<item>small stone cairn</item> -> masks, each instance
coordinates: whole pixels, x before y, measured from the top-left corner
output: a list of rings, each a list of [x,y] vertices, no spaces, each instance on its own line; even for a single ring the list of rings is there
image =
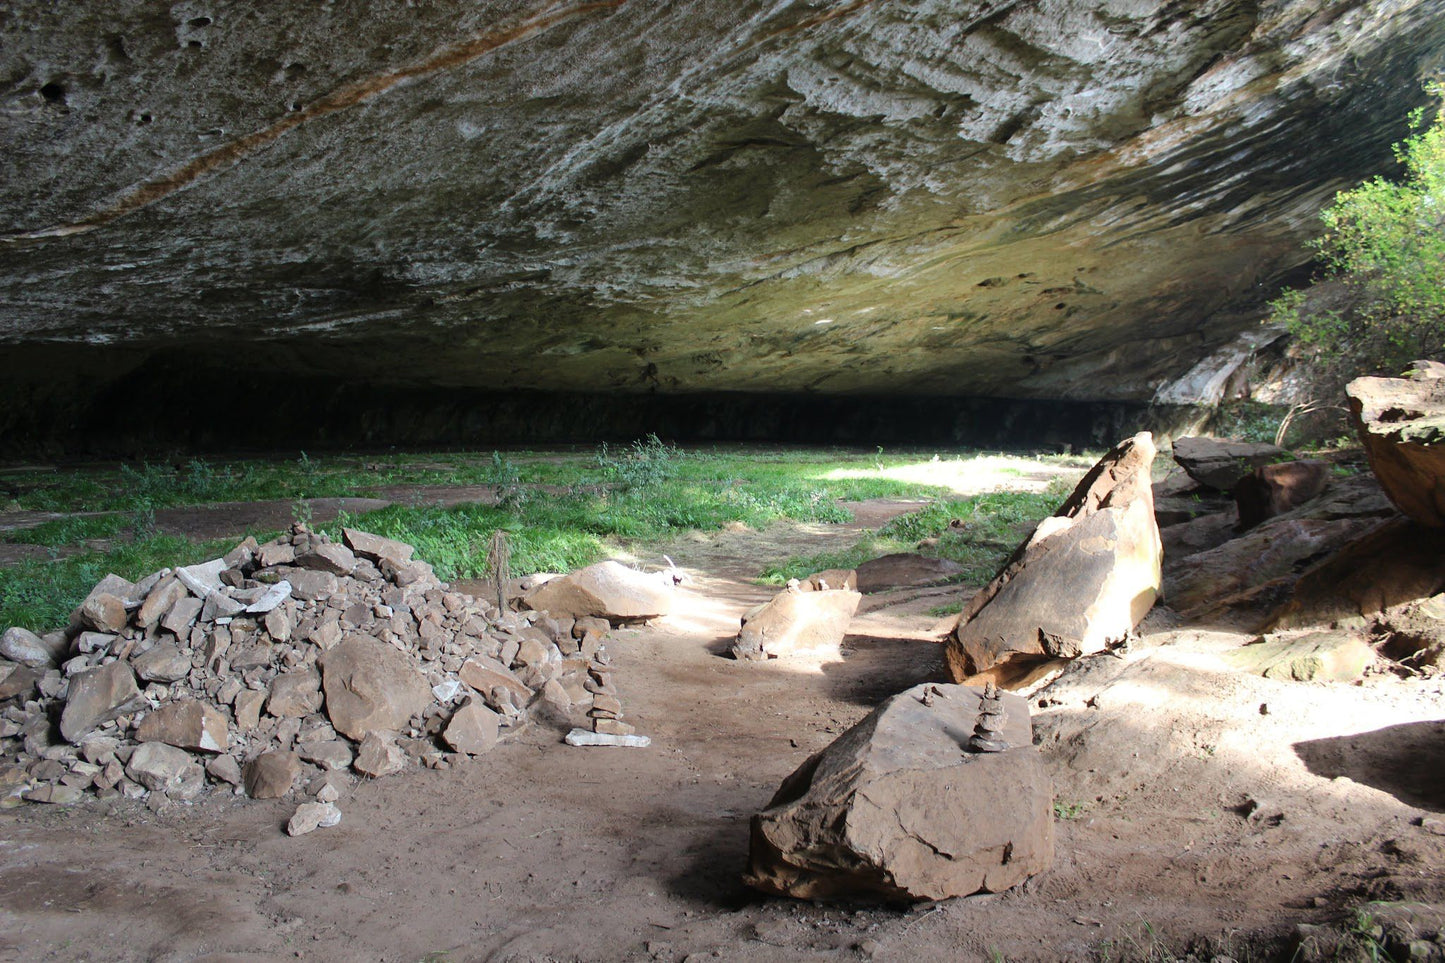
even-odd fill
[[[973,735],[969,739],[967,747],[972,753],[993,753],[1006,751],[1011,747],[1003,736],[1006,719],[1006,710],[999,696],[997,687],[992,681],[985,686],[981,699],[978,718]]]

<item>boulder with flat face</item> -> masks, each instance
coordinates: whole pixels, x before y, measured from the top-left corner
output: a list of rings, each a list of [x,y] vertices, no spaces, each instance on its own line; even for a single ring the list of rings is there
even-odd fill
[[[1111,641],[1123,639],[1153,606],[1160,587],[1162,547],[1154,516],[1150,471],[1155,451],[1149,432],[1129,438],[1106,455],[1086,476],[1053,517],[1044,520],[991,581],[966,606],[944,649],[949,672],[956,682],[990,670],[1005,685],[1014,671],[1026,674],[1031,664],[1100,651]]]
[[[671,612],[674,590],[673,583],[662,574],[640,572],[614,561],[605,561],[547,581],[526,593],[522,601],[530,608],[547,612],[554,617],[602,617],[613,623],[642,621],[663,616]]]
[[[353,740],[360,740],[373,730],[395,731],[404,728],[411,717],[425,709],[432,700],[431,688],[413,661],[394,648],[369,638],[354,638],[341,643],[321,656],[320,662],[327,714],[335,729]]]
[[[1422,525],[1436,528],[1445,527],[1445,379],[1438,364],[1418,362],[1410,378],[1361,377],[1350,382],[1346,389],[1353,423],[1370,460],[1371,467],[1388,497],[1403,513]]]
[[[864,562],[857,567],[855,588],[864,594],[904,586],[924,586],[942,583],[962,572],[965,568],[958,563],[946,558],[932,558],[912,553],[894,553]]]
[[[214,707],[196,699],[186,699],[181,701],[169,703],[147,714],[136,730],[136,739],[141,742],[158,742],[188,750],[218,753],[227,750],[229,743],[228,725],[224,716]]]
[[[1229,492],[1240,480],[1260,466],[1290,459],[1289,453],[1280,447],[1271,444],[1199,437],[1184,437],[1173,440],[1173,458],[1198,484],[1223,492]]]
[[[1337,630],[1312,633],[1303,637],[1262,641],[1241,647],[1226,654],[1225,661],[1239,669],[1273,679],[1300,681],[1331,681],[1346,682],[1358,679],[1375,659],[1375,654],[1360,633]]]
[[[62,735],[69,742],[76,743],[86,734],[102,724],[147,705],[137,686],[134,674],[127,663],[118,661],[79,673],[70,679],[66,704],[61,716],[60,727]]]
[[[1049,868],[1054,850],[1051,783],[1032,740],[1027,703],[1016,695],[1002,694],[1003,717],[998,734],[1008,748],[995,752],[973,752],[965,747],[978,725],[981,693],[969,686],[923,684],[890,699],[787,778],[764,811],[754,816],[746,883],[765,892],[805,899],[937,900],[980,892],[999,892]]]
[[[849,624],[861,601],[861,593],[849,590],[803,590],[800,584],[791,584],[767,603],[748,612],[743,618],[741,627],[732,649],[734,656],[742,661],[803,655],[837,656]]]

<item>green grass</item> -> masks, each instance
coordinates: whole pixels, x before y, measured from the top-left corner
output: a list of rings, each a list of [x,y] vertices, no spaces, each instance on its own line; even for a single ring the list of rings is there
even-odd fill
[[[7,542],[57,548],[98,539],[110,539],[134,527],[135,519],[116,513],[111,514],[72,516],[5,533],[3,540]]]
[[[192,564],[210,559],[229,551],[239,539],[198,542],[175,536],[156,536],[120,545],[106,552],[89,552],[62,559],[25,561],[0,570],[0,626],[17,625],[42,633],[65,627],[72,611],[105,575],[112,572],[130,580],[138,580],[164,567]]]
[[[1058,485],[1043,492],[996,492],[963,498],[939,498],[921,510],[897,517],[876,531],[860,538],[854,546],[838,552],[796,557],[765,567],[760,580],[767,584],[785,584],[789,578],[802,578],[820,569],[833,567],[848,568],[887,553],[917,551],[926,556],[951,559],[965,566],[956,581],[981,585],[989,580],[1035,523],[1054,512],[1065,496]],[[929,538],[937,541],[921,548],[919,543]]]
[[[921,538],[939,538],[933,553],[965,562],[968,580],[985,581],[1021,535],[1013,526],[1048,515],[1062,496],[1055,493],[1002,493],[963,498],[949,497],[951,477],[975,480],[981,471],[1015,477],[1075,462],[989,456],[819,450],[681,450],[650,437],[629,446],[563,453],[491,452],[254,460],[214,463],[201,459],[59,473],[25,472],[3,474],[8,510],[105,512],[62,519],[6,534],[5,541],[47,546],[56,553],[98,539],[115,540],[109,552],[81,551],[65,559],[28,561],[0,571],[0,623],[45,631],[60,627],[93,584],[110,571],[135,580],[163,567],[205,560],[227,552],[235,541],[200,543],[154,534],[154,513],[158,508],[220,502],[363,496],[393,485],[467,485],[491,488],[498,505],[465,504],[447,508],[396,504],[325,527],[335,536],[343,523],[412,543],[444,580],[486,576],[486,545],[495,529],[510,533],[511,574],[570,570],[611,555],[620,547],[665,541],[690,531],[713,531],[736,521],[758,529],[778,520],[835,524],[852,520],[843,502],[882,498],[934,498],[927,508],[896,520],[841,552],[794,560],[770,573],[775,581],[829,567],[849,567],[890,551],[911,550]]]
[[[1086,810],[1086,805],[1081,802],[1066,803],[1061,801],[1056,801],[1053,806],[1053,813],[1056,819],[1071,820],[1078,819]]]

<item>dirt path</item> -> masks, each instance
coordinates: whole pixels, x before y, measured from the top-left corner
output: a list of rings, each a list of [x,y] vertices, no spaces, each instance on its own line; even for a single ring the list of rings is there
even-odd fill
[[[1147,955],[1156,936],[1174,946],[1207,936],[1241,959],[1260,959],[1256,934],[1339,917],[1352,902],[1374,894],[1445,900],[1445,841],[1413,822],[1445,809],[1445,789],[1428,777],[1444,764],[1445,707],[1440,683],[1378,676],[1359,686],[1314,686],[1221,675],[1207,668],[1211,647],[1239,643],[1214,632],[1152,636],[1124,658],[1097,657],[1047,695],[1035,723],[1069,819],[1059,820],[1055,868],[1017,891],[909,909],[816,905],[754,896],[740,884],[751,813],[765,805],[782,778],[888,695],[942,673],[939,647],[921,640],[934,621],[925,611],[960,591],[906,589],[869,597],[841,661],[816,665],[738,663],[721,656],[742,612],[772,592],[746,580],[764,561],[856,538],[856,526],[776,526],[766,532],[732,531],[671,546],[691,578],[674,614],[650,626],[617,630],[608,644],[628,718],[655,741],[646,750],[578,750],[559,744],[560,732],[535,726],[469,765],[359,783],[341,801],[342,825],[293,840],[280,831],[294,803],[215,796],[155,813],[131,802],[93,803],[70,809],[29,806],[0,814],[0,960],[263,960],[510,961],[1079,960]]]

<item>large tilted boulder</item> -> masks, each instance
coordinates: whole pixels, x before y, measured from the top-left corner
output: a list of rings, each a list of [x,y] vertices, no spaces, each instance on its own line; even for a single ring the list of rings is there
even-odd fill
[[[594,617],[606,619],[613,623],[642,621],[663,616],[670,612],[674,595],[674,583],[665,573],[643,573],[614,561],[604,561],[547,581],[526,593],[522,600],[528,608],[548,612],[553,618],[568,617],[573,618]]]
[[[746,883],[765,892],[807,899],[932,900],[1007,889],[1048,868],[1053,858],[1052,794],[1049,778],[1033,742],[1027,704],[1017,696],[1003,693],[1005,751],[979,754],[965,748],[979,718],[980,691],[974,687],[924,684],[893,697],[790,775],[764,811],[754,816]]]
[[[1409,378],[1362,377],[1350,382],[1346,389],[1353,423],[1367,453],[1373,471],[1389,498],[1402,512],[1424,526],[1445,528],[1445,366],[1427,362],[1417,362]]]
[[[1288,599],[1271,614],[1266,624],[1271,628],[1303,628],[1375,615],[1404,603],[1429,598],[1445,590],[1445,529],[1426,527],[1399,515],[1364,532],[1298,576]]]
[[[1016,551],[990,583],[968,602],[944,648],[949,671],[955,682],[989,671],[1004,685],[1039,662],[1101,651],[1110,642],[1124,638],[1153,606],[1160,586],[1162,547],[1154,516],[1150,471],[1155,452],[1151,435],[1145,431],[1121,443],[1094,466],[1052,518],[1045,519]]]
[[[1182,437],[1173,442],[1173,457],[1189,476],[1202,485],[1223,492],[1230,492],[1236,484],[1256,468],[1276,462],[1289,460],[1290,456],[1286,450],[1271,444],[1199,437]]]
[[[733,655],[740,660],[755,660],[802,655],[837,656],[849,624],[861,601],[861,593],[848,589],[804,589],[805,584],[795,581],[771,600],[751,610],[743,616],[739,633],[732,648]]]

